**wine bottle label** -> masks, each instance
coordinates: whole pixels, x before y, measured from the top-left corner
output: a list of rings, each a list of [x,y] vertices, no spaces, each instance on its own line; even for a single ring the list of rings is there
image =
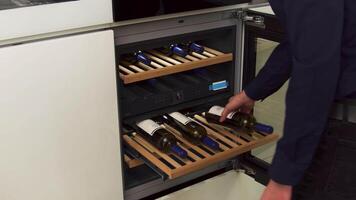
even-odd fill
[[[218,106],[213,106],[213,108],[212,106],[208,112],[215,115],[220,116],[221,116],[224,110],[224,107]],[[227,117],[228,119],[232,119],[232,118],[236,112],[232,112],[230,113],[229,113]]]
[[[142,122],[137,123],[137,126],[150,135],[153,136],[156,131],[160,129],[162,129],[162,127],[158,124],[152,120],[148,119],[149,120],[140,121]]]
[[[172,112],[174,113],[170,113],[169,115],[176,120],[181,123],[185,125],[186,125],[190,122],[193,121],[184,115],[178,112]]]

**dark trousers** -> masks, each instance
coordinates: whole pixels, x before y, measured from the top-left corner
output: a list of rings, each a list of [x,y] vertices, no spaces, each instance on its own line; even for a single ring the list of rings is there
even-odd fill
[[[311,165],[305,174],[300,184],[294,187],[293,192],[293,200],[356,200],[356,124],[347,122],[331,120],[329,124],[327,130],[321,139],[321,140]]]

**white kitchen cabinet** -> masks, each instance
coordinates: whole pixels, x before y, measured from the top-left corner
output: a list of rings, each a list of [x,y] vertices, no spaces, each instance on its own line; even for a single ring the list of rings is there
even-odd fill
[[[112,0],[74,0],[58,3],[54,3],[42,5],[14,8],[1,10],[1,5],[0,8],[0,40],[3,40],[33,35],[71,29],[108,23],[113,22],[112,5]],[[21,2],[18,0],[6,1],[13,2]],[[24,2],[28,1],[21,1]]]
[[[197,199],[212,200],[218,200],[216,199],[225,200],[259,200],[263,191],[265,187],[257,182],[253,179],[243,173],[239,173],[234,171],[231,171],[226,173],[191,186],[176,192],[163,197],[158,200],[193,200]]]
[[[0,151],[0,200],[118,200],[123,199],[117,100],[115,62],[113,31],[98,32],[7,47],[0,48]]]

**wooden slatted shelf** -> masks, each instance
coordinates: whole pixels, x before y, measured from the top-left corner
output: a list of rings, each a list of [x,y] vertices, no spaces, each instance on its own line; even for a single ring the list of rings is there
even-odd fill
[[[219,51],[206,47],[204,54],[200,54],[193,52],[184,58],[179,56],[175,55],[168,57],[158,50],[148,50],[143,53],[152,60],[150,66],[139,62],[134,64],[128,62],[123,58],[120,60],[118,69],[120,73],[120,78],[123,80],[124,84],[128,84],[150,79],[168,75],[191,70],[204,67],[227,62],[232,61],[233,57],[232,53],[223,53]]]
[[[269,143],[278,139],[278,135],[274,133],[272,134],[264,135],[256,132],[247,134],[248,133],[233,133],[221,127],[209,124],[202,115],[196,115],[191,119],[204,126],[207,131],[209,136],[220,144],[220,150],[214,150],[207,147],[197,146],[184,139],[178,131],[166,124],[162,125],[168,130],[175,135],[179,142],[179,146],[186,150],[188,153],[188,158],[186,159],[179,158],[173,154],[165,154],[163,153],[148,142],[138,134],[135,134],[131,136],[127,135],[123,135],[124,141],[154,165],[167,174],[170,179],[173,179],[201,169],[213,164],[232,158],[238,155],[242,154],[262,145]]]

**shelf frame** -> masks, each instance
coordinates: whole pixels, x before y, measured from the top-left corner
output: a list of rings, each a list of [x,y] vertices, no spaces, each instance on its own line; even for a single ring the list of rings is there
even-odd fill
[[[198,60],[180,64],[179,65],[169,66],[163,68],[159,68],[152,70],[125,75],[120,75],[121,79],[123,80],[124,84],[128,84],[137,82],[150,79],[164,76],[182,72],[191,70],[205,67],[217,64],[229,62],[233,60],[233,55],[232,53],[228,53],[226,54],[218,55],[215,57]]]

